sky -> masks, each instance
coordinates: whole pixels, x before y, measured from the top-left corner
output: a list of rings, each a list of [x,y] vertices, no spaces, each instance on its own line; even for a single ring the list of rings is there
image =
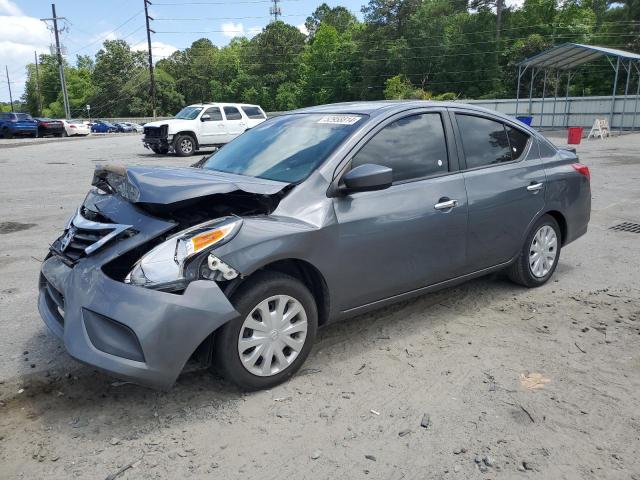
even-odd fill
[[[271,19],[269,12],[272,0],[151,0],[150,15],[155,18],[150,27],[158,33],[152,35],[152,48],[155,59],[165,58],[178,49],[184,49],[197,39],[204,37],[211,39],[217,46],[223,46],[236,36],[251,37],[259,32]],[[125,39],[134,49],[147,50],[143,0],[56,0],[57,16],[67,18],[59,27],[64,26],[65,30],[61,35],[61,41],[66,49],[66,60],[75,64],[76,54],[94,55],[101,47],[104,40]],[[9,102],[9,90],[5,73],[5,64],[8,70],[14,100],[19,99],[23,93],[26,75],[25,66],[34,61],[34,52],[49,53],[49,46],[54,43],[53,33],[41,19],[52,17],[51,2],[46,0],[0,0],[0,101]],[[296,26],[304,31],[304,21],[323,0],[279,0],[283,21]],[[331,6],[342,5],[361,19],[360,7],[368,0],[324,0]],[[519,5],[523,0],[507,0],[506,5]]]
[[[152,35],[152,46],[154,59],[164,58],[176,50],[188,47],[193,41],[203,37],[210,38],[217,46],[223,46],[236,36],[251,37],[260,31],[271,19],[269,12],[271,0],[151,0],[150,15],[155,18],[150,27],[158,33]],[[105,40],[124,39],[136,49],[147,50],[143,0],[56,0],[57,15],[67,19],[61,41],[66,49],[66,59],[71,63],[75,62],[76,55],[83,54],[95,55]],[[4,66],[8,67],[14,101],[23,95],[26,64],[34,62],[34,52],[49,53],[49,46],[54,43],[53,34],[40,19],[52,17],[51,2],[44,0],[0,0],[0,101],[9,102],[9,93]],[[280,0],[282,20],[304,30],[304,21],[323,0]],[[325,0],[331,6],[344,5],[361,19],[360,8],[367,0]]]

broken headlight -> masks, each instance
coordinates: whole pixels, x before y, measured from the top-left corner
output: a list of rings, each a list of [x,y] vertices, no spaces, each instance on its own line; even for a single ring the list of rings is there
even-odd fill
[[[236,217],[226,217],[197,225],[172,236],[146,254],[136,263],[131,271],[125,278],[125,283],[157,289],[170,290],[178,290],[186,286],[184,274],[185,263],[196,254],[206,251],[212,247],[228,241],[237,233],[243,221]]]

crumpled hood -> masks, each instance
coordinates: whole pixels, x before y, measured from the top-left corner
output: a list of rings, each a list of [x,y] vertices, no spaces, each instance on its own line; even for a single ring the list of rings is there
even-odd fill
[[[276,194],[288,185],[287,183],[189,167],[129,167],[97,166],[94,175],[93,185],[97,185],[100,180],[106,180],[111,187],[132,203],[142,203],[166,205],[196,198],[217,194],[223,194],[239,191],[250,193],[269,195]]]

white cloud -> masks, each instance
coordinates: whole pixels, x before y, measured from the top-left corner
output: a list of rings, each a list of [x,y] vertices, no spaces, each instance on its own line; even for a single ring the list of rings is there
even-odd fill
[[[16,4],[9,0],[0,0],[0,14],[5,14],[11,16],[19,16],[23,15],[21,10]]]
[[[222,31],[223,35],[231,38],[239,36],[244,36],[245,32],[243,23],[237,23],[229,22],[222,24]]]
[[[154,62],[160,59],[166,58],[179,49],[171,44],[157,41],[152,41],[152,53],[154,58]],[[134,45],[130,49],[137,51],[148,51],[148,47],[146,42],[141,42]]]
[[[6,0],[0,0],[0,12],[10,15],[0,15],[0,65],[8,65],[10,79],[12,83],[12,91],[14,100],[19,99],[22,94],[26,77],[26,64],[34,62],[34,50],[38,53],[48,53],[51,41],[50,34],[43,22],[36,18],[22,15],[20,11],[13,3]],[[8,101],[9,97],[7,89],[2,89],[0,100]],[[11,15],[13,11],[17,15]]]
[[[297,25],[298,30],[305,35],[309,36],[309,32],[307,28],[304,23]]]
[[[222,33],[225,36],[230,38],[239,37],[252,37],[262,32],[262,27],[258,26],[253,26],[247,28],[241,23],[228,22],[221,25]]]

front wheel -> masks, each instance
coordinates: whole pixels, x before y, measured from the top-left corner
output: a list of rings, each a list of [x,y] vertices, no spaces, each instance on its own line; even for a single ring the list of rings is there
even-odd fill
[[[168,147],[150,146],[151,150],[156,154],[167,154],[168,152]]]
[[[507,272],[510,279],[514,282],[530,288],[543,285],[551,278],[557,266],[561,249],[561,234],[559,226],[555,219],[549,215],[543,215],[536,223],[527,237],[519,256],[509,268]]]
[[[177,156],[183,157],[192,155],[195,151],[195,142],[193,138],[189,135],[178,135],[174,141],[174,150]]]
[[[294,374],[304,362],[310,351],[317,331],[317,309],[313,296],[303,284],[291,276],[274,272],[258,272],[239,287],[231,300],[240,316],[234,320],[226,324],[216,333],[214,349],[214,365],[225,378],[244,389],[253,390],[270,388],[284,382]]]

